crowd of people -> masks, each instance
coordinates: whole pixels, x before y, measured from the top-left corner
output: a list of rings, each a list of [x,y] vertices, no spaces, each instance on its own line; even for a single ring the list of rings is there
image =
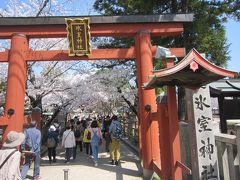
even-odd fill
[[[121,137],[122,133],[122,128],[117,116],[115,115],[111,117],[109,116],[102,118],[96,118],[79,121],[78,119],[71,119],[69,123],[67,124],[66,129],[63,134],[61,144],[60,142],[62,148],[65,148],[65,159],[66,159],[65,163],[69,164],[72,156],[73,162],[76,158],[78,147],[81,153],[83,152],[85,147],[85,153],[93,158],[94,166],[98,166],[98,148],[100,144],[101,146],[104,139],[105,143],[105,151],[110,153],[111,161],[111,165],[118,165],[120,157],[120,146],[119,141]],[[51,129],[55,128],[51,126],[49,130],[48,138],[47,143],[48,141],[48,154],[50,163],[56,162],[56,148],[59,141],[56,137],[57,135],[53,137]],[[52,140],[56,143],[49,143],[53,141]],[[55,144],[53,148],[52,144]]]
[[[25,127],[23,133],[11,131],[8,134],[0,152],[0,176],[2,179],[17,180],[25,180],[29,169],[32,163],[34,162],[33,177],[34,180],[38,180],[40,177],[41,145],[43,143],[47,146],[49,162],[51,164],[57,162],[56,154],[57,154],[56,148],[60,146],[65,150],[65,163],[68,164],[76,159],[78,148],[81,156],[85,154],[91,158],[94,166],[98,166],[99,161],[98,156],[98,152],[99,146],[105,141],[104,150],[110,154],[110,163],[113,165],[119,165],[120,155],[120,146],[119,142],[122,135],[122,130],[121,125],[117,116],[113,115],[112,117],[108,116],[101,118],[96,118],[84,120],[72,119],[67,124],[61,138],[60,135],[59,129],[52,124],[48,130],[45,142],[42,142],[41,134],[40,130],[37,127],[36,121],[32,121],[29,125]]]

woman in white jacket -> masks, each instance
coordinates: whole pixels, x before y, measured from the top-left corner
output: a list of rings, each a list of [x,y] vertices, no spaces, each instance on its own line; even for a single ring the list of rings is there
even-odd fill
[[[62,147],[66,148],[65,149],[65,155],[66,159],[65,163],[69,163],[70,161],[71,156],[73,151],[73,148],[76,146],[74,133],[75,132],[71,131],[70,126],[67,126],[65,132],[63,133],[62,142]]]

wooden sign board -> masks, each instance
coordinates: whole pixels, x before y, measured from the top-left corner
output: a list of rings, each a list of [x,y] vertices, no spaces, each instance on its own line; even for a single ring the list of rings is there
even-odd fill
[[[190,89],[186,89],[187,106],[188,116],[189,126],[190,124],[189,131],[190,137],[192,165],[193,179],[210,180],[218,180],[219,176],[217,156],[214,133],[212,113],[211,102],[210,95],[209,86],[204,86],[200,88],[195,90]]]
[[[78,56],[89,55],[91,54],[90,39],[90,20],[89,18],[85,18],[81,19],[80,18],[72,19],[66,18],[65,20],[66,22],[68,34],[69,50],[69,56]]]

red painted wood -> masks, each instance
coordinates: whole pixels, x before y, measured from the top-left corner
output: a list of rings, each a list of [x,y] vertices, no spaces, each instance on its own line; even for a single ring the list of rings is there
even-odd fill
[[[174,60],[176,59],[171,58],[173,59],[169,59],[165,60],[165,67],[173,67],[174,65]]]
[[[7,83],[5,113],[4,111],[5,116],[7,116],[7,112],[11,107],[15,111],[13,115],[7,117],[9,118],[8,125],[5,131],[3,136],[5,140],[5,138],[9,131],[14,130],[18,132],[21,132],[25,121],[24,114],[24,99],[25,95],[26,73],[26,67],[25,54],[28,49],[28,41],[26,37],[26,36],[19,34],[15,34],[12,36],[11,43],[11,48],[9,56],[9,61],[8,76]]]
[[[108,36],[121,36],[132,37],[136,35],[136,33],[143,29],[149,31],[151,34],[151,36],[172,36],[181,34],[183,31],[183,23],[161,23],[155,24],[157,23],[134,24],[127,24],[121,23],[123,24],[91,24],[90,29],[91,37]],[[32,25],[18,26],[0,26],[0,39],[10,39],[13,33],[18,33],[27,34],[29,38],[50,38],[65,37],[67,36],[66,25],[46,25],[43,24],[39,25],[30,26]]]
[[[176,101],[177,103],[176,97],[176,93],[175,86],[173,87],[167,87],[167,94],[168,100],[167,107],[168,105],[169,124],[169,129],[170,144],[171,162],[171,174],[173,178],[171,179],[176,180],[181,180],[182,178],[182,169],[177,166],[177,161],[181,162],[181,156],[180,141],[179,128],[178,121],[177,106]]]
[[[41,51],[29,51],[26,58],[29,61],[46,61],[65,60],[104,60],[109,59],[118,60],[122,60],[126,59],[126,60],[135,58],[135,52],[134,48],[131,48],[127,49],[98,49],[92,50],[92,51],[91,55],[87,56],[76,56],[72,57],[68,56],[68,50],[61,50]]]
[[[161,163],[160,156],[160,152],[159,135],[159,130],[158,119],[160,118],[160,114],[157,112],[153,112],[155,113],[151,113],[151,138],[152,144],[151,142],[152,148],[152,154],[153,158],[152,158],[154,162],[157,162],[155,163],[159,164]]]
[[[170,164],[171,166],[171,176],[173,180],[182,180],[182,169],[177,166],[177,161],[181,162],[181,155],[180,142],[179,125],[178,116],[177,111],[178,113],[177,104],[176,93],[175,86],[173,87],[169,87],[168,85],[167,90],[167,96],[168,100],[167,105],[168,109],[169,125],[170,150],[171,160]],[[172,59],[170,59],[167,67],[168,68],[173,67]]]
[[[0,62],[8,62],[9,50],[5,50],[4,52],[0,52]]]
[[[161,169],[160,164],[155,161],[153,161],[153,169],[159,177],[162,177],[162,173]],[[162,180],[162,178],[160,179]]]
[[[43,50],[35,51],[29,50],[26,54],[26,60],[29,61],[49,61],[64,60],[62,61],[71,60],[107,60],[105,59],[120,60],[135,59],[136,57],[135,49],[136,48],[132,47],[127,49],[123,49],[125,48],[117,49],[93,49],[91,55],[87,56],[83,56],[69,57],[68,54],[69,50]],[[171,53],[175,55],[180,58],[185,56],[185,49],[183,48],[170,48]],[[0,62],[7,62],[8,60],[9,50],[4,51],[6,52],[0,52]],[[155,56],[156,50],[156,46],[151,47],[151,48],[153,56]]]
[[[137,81],[138,85],[141,85],[142,82],[141,71],[140,72],[141,64],[138,60],[142,57],[141,56],[139,50],[140,52],[140,40],[139,36],[136,36],[135,39],[136,59],[136,67]],[[140,159],[143,159],[144,155],[143,154],[143,134],[145,133],[143,127],[141,119],[142,115],[142,112],[139,106],[138,113],[138,127],[139,143],[139,155]],[[138,88],[139,100],[138,104],[142,104],[142,88]]]
[[[36,121],[37,125],[38,130],[39,129],[43,128],[41,126],[41,113],[39,112],[32,112],[31,117],[32,120]]]
[[[149,104],[151,107],[153,112],[156,112],[155,91],[156,90],[146,90],[142,88],[142,84],[149,81],[149,80],[148,76],[153,73],[152,72],[153,67],[151,45],[150,36],[149,32],[143,31],[142,31],[135,37],[135,41],[137,58],[136,60],[137,68],[138,83],[139,91],[140,106],[139,111],[140,109],[140,114],[139,118],[141,123],[141,129],[138,130],[141,132],[141,146],[142,150],[143,168],[146,170],[152,170],[152,161],[155,154],[152,153],[156,152],[152,150],[152,142],[153,144],[152,138],[158,138],[158,133],[155,131],[157,128],[155,123],[151,123],[151,113],[145,111],[145,105]]]
[[[168,115],[167,104],[161,104],[158,104],[158,112],[160,115],[160,116],[158,120],[160,136],[159,141],[160,147],[161,165],[161,180],[166,180],[170,179],[171,176],[172,178],[171,171],[171,156],[170,137],[170,131]]]
[[[194,49],[192,49],[189,54],[189,57],[185,60],[188,61],[186,60],[191,59],[193,60],[200,65],[208,70],[213,72],[222,76],[228,77],[232,77],[233,78],[237,76],[239,74],[236,72],[230,71],[226,69],[224,69],[215,65],[211,63],[205,59]]]
[[[237,75],[237,73],[232,71],[227,70],[219,67],[213,64],[212,64],[201,56],[195,49],[192,49],[181,62],[180,62],[172,68],[168,68],[168,69],[156,72],[154,72],[154,75],[159,76],[157,77],[166,76],[166,74],[173,74],[183,69],[187,66],[191,64],[190,63],[194,61],[195,62],[201,66],[214,74],[217,74],[224,77],[236,77]]]

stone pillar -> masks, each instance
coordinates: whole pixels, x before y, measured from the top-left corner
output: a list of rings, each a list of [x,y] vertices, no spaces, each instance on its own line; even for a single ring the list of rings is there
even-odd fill
[[[203,86],[196,89],[185,89],[186,93],[187,106],[188,112],[189,129],[191,150],[192,166],[192,175],[193,179],[219,179],[218,163],[214,132],[213,133],[212,117],[212,113],[210,93],[209,86]]]
[[[26,72],[27,68],[26,66],[25,55],[28,49],[28,40],[26,36],[22,34],[13,34],[12,36],[11,43],[11,47],[10,51],[9,58],[8,77],[7,82],[6,99],[5,114],[8,118],[8,125],[4,133],[4,139],[9,131],[14,130],[21,133],[25,119],[24,118],[24,102],[25,92],[26,76]]]

